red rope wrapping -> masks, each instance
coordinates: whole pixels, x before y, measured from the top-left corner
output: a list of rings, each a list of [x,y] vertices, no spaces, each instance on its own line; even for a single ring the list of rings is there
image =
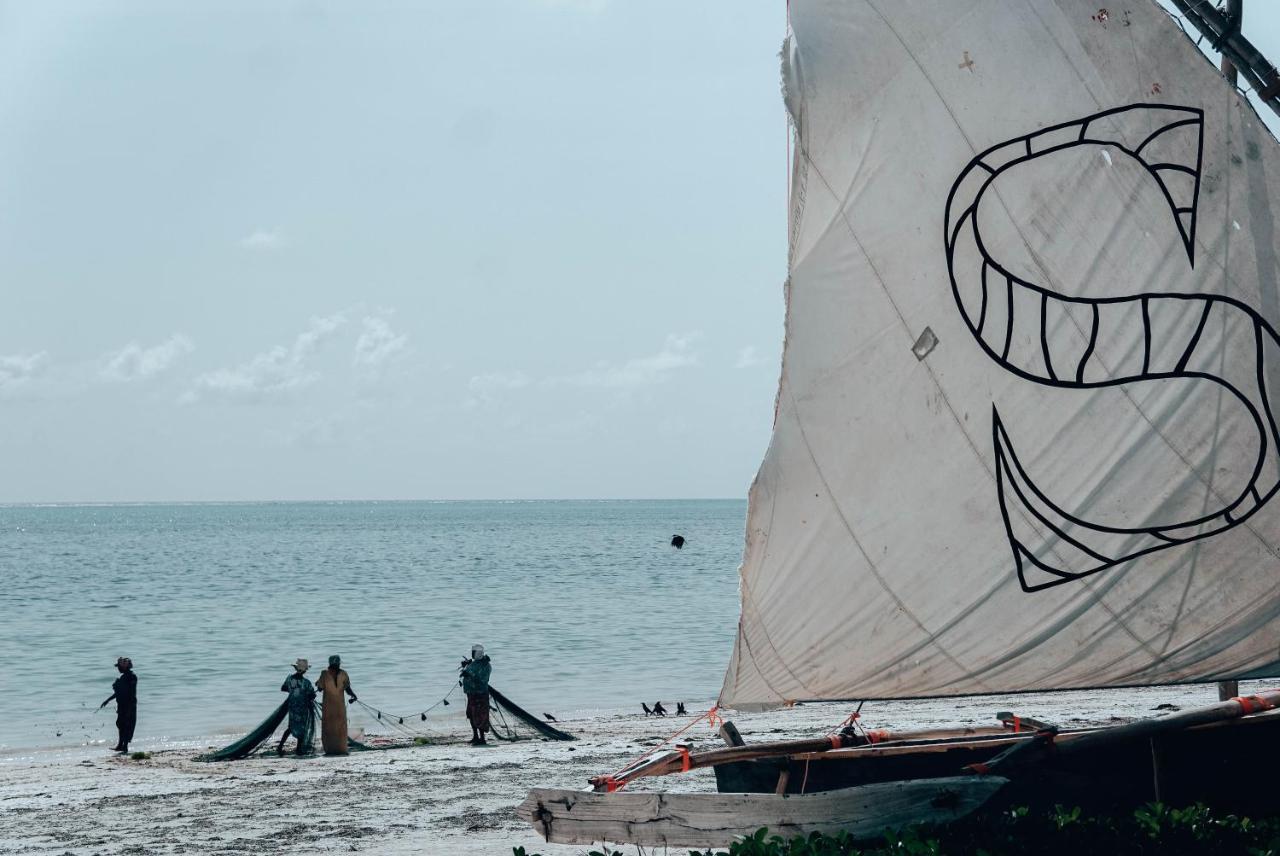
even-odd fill
[[[1256,712],[1270,709],[1273,706],[1257,695],[1252,695],[1248,696],[1238,696],[1230,699],[1241,706],[1243,715],[1248,715]]]
[[[681,772],[688,772],[691,768],[691,758],[689,748],[684,746],[676,746],[676,751],[680,753],[681,759]]]

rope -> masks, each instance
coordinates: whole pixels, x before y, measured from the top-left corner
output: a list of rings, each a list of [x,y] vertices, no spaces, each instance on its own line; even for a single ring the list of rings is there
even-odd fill
[[[509,741],[516,741],[521,739],[517,730],[508,723],[501,705],[490,704],[491,711],[496,712],[506,733],[506,737],[500,734],[491,721],[490,728],[495,737]]]
[[[856,709],[843,721],[828,732],[828,735],[836,734],[847,728],[851,727],[862,733],[863,737],[869,739],[869,735],[865,727],[861,722],[861,717],[860,713],[866,700],[860,701]]]
[[[621,789],[627,783],[618,781],[618,777],[641,762],[653,756],[660,750],[702,720],[707,719],[712,726],[719,721],[718,705],[713,705],[710,709],[700,714],[684,726],[650,749],[626,764],[613,774],[601,777],[603,781],[610,784],[610,791]],[[684,771],[688,770],[688,749],[683,749],[682,756]]]
[[[377,721],[384,724],[394,733],[413,740],[440,737],[439,733],[425,726],[414,727],[407,723],[400,722],[398,717],[391,717],[384,713],[381,717],[377,717]],[[380,711],[358,700],[355,704],[365,708],[367,713],[372,711],[375,715]]]
[[[402,725],[405,719],[415,719],[426,720],[426,715],[439,706],[448,704],[448,699],[458,687],[456,682],[447,693],[438,701],[422,711],[406,716],[399,716],[374,707],[362,701],[356,701],[362,706],[374,712],[380,721],[385,717]]]

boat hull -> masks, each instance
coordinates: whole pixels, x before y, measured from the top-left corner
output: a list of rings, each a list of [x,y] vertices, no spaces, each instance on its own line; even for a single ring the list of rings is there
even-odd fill
[[[589,844],[602,841],[619,842],[652,847],[722,847],[763,827],[784,837],[844,831],[861,838],[878,836],[885,830],[924,822],[945,823],[966,816],[992,798],[1008,782],[999,776],[968,776],[881,783],[819,793],[793,796],[766,794],[599,793],[553,789],[534,789],[516,811],[550,843]]]
[[[1275,814],[1280,802],[1270,788],[1261,786],[1256,772],[1280,762],[1280,711],[1242,719],[1139,739],[1119,741],[1076,752],[1054,752],[1011,770],[1001,769],[1015,783],[986,807],[1069,805],[1098,811],[1125,810],[1154,800],[1172,805],[1200,803],[1242,814]],[[1034,739],[1034,735],[1011,735],[1004,739],[896,747],[888,745],[722,765],[715,768],[718,790],[723,793],[817,793],[875,783],[955,775],[974,765],[984,765],[1013,745]],[[1059,736],[1060,746],[1071,739],[1070,733]]]

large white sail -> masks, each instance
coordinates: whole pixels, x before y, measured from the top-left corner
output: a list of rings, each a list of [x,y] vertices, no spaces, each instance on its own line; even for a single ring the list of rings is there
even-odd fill
[[[805,699],[866,699],[1167,683],[1280,673],[1280,337],[1280,149],[1259,119],[1166,14],[1149,0],[1102,9],[1100,0],[792,0],[792,30],[783,55],[786,99],[796,130],[786,344],[773,440],[751,492],[739,633],[720,703],[739,708]]]

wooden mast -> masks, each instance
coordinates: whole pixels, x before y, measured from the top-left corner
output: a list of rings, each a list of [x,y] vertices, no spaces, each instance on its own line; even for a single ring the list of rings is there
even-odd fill
[[[1247,82],[1264,104],[1280,116],[1280,73],[1244,35],[1239,28],[1239,15],[1233,16],[1228,12],[1221,11],[1202,0],[1172,0],[1173,4],[1199,33],[1210,41],[1211,46],[1220,53]],[[1240,4],[1235,3],[1237,11]]]
[[[1243,0],[1227,0],[1225,13],[1233,28],[1238,31],[1242,31],[1242,10]],[[1234,88],[1237,86],[1238,74],[1235,66],[1228,56],[1224,54],[1221,60],[1221,70],[1228,83]],[[1236,682],[1220,682],[1219,687],[1220,700],[1226,700],[1232,696],[1223,696],[1223,687]],[[1232,695],[1237,694],[1233,690]]]
[[[1243,17],[1243,0],[1226,0],[1226,5],[1222,11],[1223,19],[1230,32],[1242,33]],[[1238,70],[1232,59],[1231,54],[1224,50],[1222,54],[1220,69],[1228,84],[1234,89],[1238,87]],[[1219,701],[1223,702],[1231,700],[1239,695],[1239,684],[1237,680],[1219,681],[1217,687]]]

